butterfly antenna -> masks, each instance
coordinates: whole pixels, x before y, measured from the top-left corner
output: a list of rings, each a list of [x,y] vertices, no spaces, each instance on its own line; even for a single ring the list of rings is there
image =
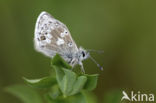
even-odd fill
[[[92,52],[96,52],[100,54],[105,52],[102,50],[97,50],[87,49],[87,51]]]
[[[97,63],[97,62],[93,57],[89,56],[90,58],[97,66],[98,68],[99,66],[100,70],[103,70],[103,67],[99,65],[101,64]]]

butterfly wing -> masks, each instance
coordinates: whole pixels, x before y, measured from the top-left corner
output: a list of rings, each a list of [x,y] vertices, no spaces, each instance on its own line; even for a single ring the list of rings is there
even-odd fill
[[[46,56],[53,57],[57,53],[63,56],[68,53],[69,54],[74,53],[78,51],[77,45],[76,44],[72,38],[70,33],[68,29],[65,24],[56,19],[48,13],[46,12],[42,12],[39,16],[36,23],[35,32],[34,41],[36,50],[46,55]]]

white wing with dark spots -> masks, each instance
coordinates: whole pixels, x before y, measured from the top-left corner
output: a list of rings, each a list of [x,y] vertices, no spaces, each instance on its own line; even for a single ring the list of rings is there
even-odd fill
[[[36,50],[46,55],[47,56],[51,57],[55,56],[56,52],[57,53],[63,56],[64,56],[64,59],[68,59],[66,58],[65,57],[66,55],[71,54],[68,56],[73,55],[70,53],[74,53],[78,52],[78,50],[77,46],[72,38],[70,33],[68,29],[65,24],[64,24],[46,12],[42,12],[39,16],[36,23],[35,32],[34,41]]]

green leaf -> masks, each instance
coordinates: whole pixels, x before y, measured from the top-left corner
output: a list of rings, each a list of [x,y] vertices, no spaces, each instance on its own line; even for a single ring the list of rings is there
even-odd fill
[[[31,86],[37,88],[48,88],[52,86],[57,83],[56,80],[56,78],[49,76],[50,77],[45,77],[38,79],[28,79],[24,77],[25,82]]]
[[[77,77],[75,73],[70,70],[64,69],[63,70],[65,74],[64,78],[63,79],[61,85],[62,83],[63,93],[66,95],[70,95],[71,90],[72,91],[74,83],[75,83],[76,79],[76,77]]]
[[[73,95],[81,91],[81,90],[84,86],[87,80],[87,77],[85,76],[79,76],[73,86],[73,89],[70,95]]]
[[[53,66],[63,67],[67,69],[71,69],[72,67],[61,58],[59,54],[56,54],[54,58],[53,58],[51,62],[53,68]]]
[[[74,95],[78,93],[83,89],[92,90],[96,87],[97,81],[97,76],[98,76],[97,74],[93,75],[87,75],[87,74],[80,76],[76,76],[78,75],[74,72],[70,70],[68,70],[72,67],[64,61],[59,55],[56,55],[52,61],[52,66],[55,70],[56,74],[56,78],[61,91],[63,93],[64,97]]]
[[[58,86],[59,85],[56,85],[54,86],[48,91],[49,92],[44,95],[45,99],[48,103],[69,103],[64,101],[66,101],[65,98],[62,97],[62,94]]]
[[[98,103],[97,100],[96,95],[94,93],[86,91],[84,91],[82,92],[86,99],[87,103]],[[108,102],[103,102],[106,103],[110,103]],[[100,101],[100,103],[101,103],[101,102]]]
[[[49,94],[48,92],[49,96],[53,99],[57,99],[59,96],[63,95],[62,94],[58,86],[59,85],[56,85],[52,87],[50,91],[49,89]]]
[[[47,103],[69,103],[64,100],[66,99],[62,99],[58,98],[60,99],[56,99],[50,98],[52,97],[48,94],[46,94],[44,95],[46,102]]]
[[[76,74],[70,70],[62,68],[61,70],[60,67],[56,67],[55,65],[56,77],[57,81],[59,86],[61,90],[64,95],[65,96],[69,96],[69,95],[72,90],[74,84],[76,80]]]
[[[63,70],[61,69],[59,68],[61,67],[53,66],[54,70],[55,68],[56,75],[56,79],[60,87],[61,83],[61,82],[65,74]]]
[[[81,93],[79,93],[75,95],[68,98],[66,99],[68,99],[68,103],[87,103],[85,96]]]
[[[59,86],[61,90],[64,95],[64,96],[68,96],[72,90],[72,88],[76,80],[77,75],[73,72],[70,70],[68,69],[71,69],[71,66],[68,64],[57,54],[52,60],[52,67],[55,69],[56,73],[56,78]]]
[[[87,77],[87,81],[84,87],[84,89],[91,91],[92,90],[96,88],[97,82],[98,74],[94,74],[92,75],[86,75]]]
[[[31,88],[28,87],[24,85],[12,85],[14,86],[10,86],[6,88],[5,87],[5,91],[6,91],[14,95],[23,101],[23,103],[43,103],[39,94]]]

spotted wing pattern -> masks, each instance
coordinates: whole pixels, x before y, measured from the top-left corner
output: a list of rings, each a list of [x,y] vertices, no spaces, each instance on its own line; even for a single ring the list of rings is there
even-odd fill
[[[57,20],[49,14],[46,12],[42,12],[39,16],[36,23],[35,32],[34,41],[36,50],[46,55],[46,56],[53,57],[57,53],[63,56],[66,55],[67,55],[71,56],[72,54],[77,52],[78,50],[77,46],[72,38],[68,29],[65,24],[62,23],[58,20]]]

